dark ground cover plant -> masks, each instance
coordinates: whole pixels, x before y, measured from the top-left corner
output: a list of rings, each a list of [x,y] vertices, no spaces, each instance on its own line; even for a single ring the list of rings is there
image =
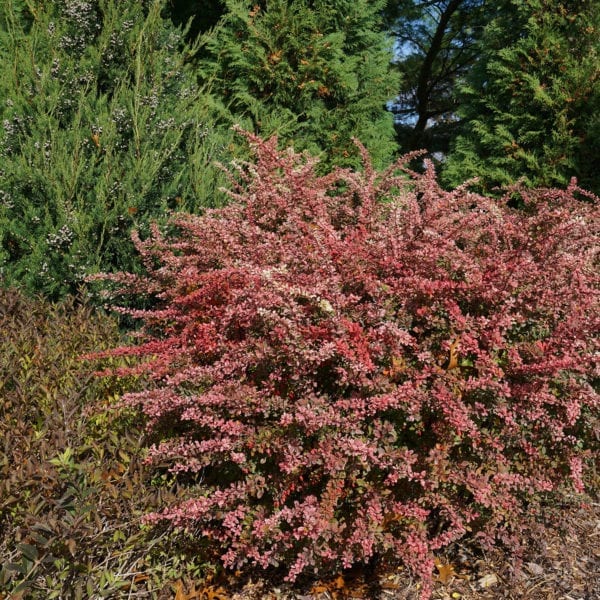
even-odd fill
[[[229,206],[199,216],[175,215],[168,233],[155,226],[147,239],[134,238],[147,274],[102,274],[115,295],[148,297],[158,304],[150,311],[119,310],[141,320],[138,342],[94,355],[98,357],[139,357],[139,364],[106,370],[122,376],[145,375],[156,385],[124,396],[123,405],[142,408],[155,441],[147,460],[170,468],[188,487],[190,496],[151,514],[146,521],[183,526],[219,551],[226,567],[282,568],[291,582],[301,574],[320,574],[375,561],[403,562],[423,581],[422,598],[430,594],[435,552],[468,534],[485,546],[500,545],[517,554],[542,505],[560,493],[583,494],[585,469],[598,457],[598,249],[599,220],[596,200],[572,183],[568,189],[512,190],[501,200],[480,196],[463,187],[450,192],[439,188],[431,165],[420,175],[402,167],[411,154],[381,174],[373,171],[365,151],[363,171],[340,170],[318,177],[314,160],[248,135],[257,162],[238,165]],[[520,194],[524,209],[509,208],[515,194]]]
[[[143,427],[137,415],[109,408],[124,389],[141,389],[141,381],[94,378],[94,365],[81,361],[80,354],[117,344],[121,338],[115,320],[72,302],[54,304],[38,299],[27,299],[20,291],[1,289],[0,300],[0,598],[16,599],[155,597],[161,588],[180,578],[197,577],[203,565],[183,550],[184,540],[140,527],[141,516],[151,507],[159,508],[166,498],[174,499],[176,491],[168,477],[149,473],[142,463]]]

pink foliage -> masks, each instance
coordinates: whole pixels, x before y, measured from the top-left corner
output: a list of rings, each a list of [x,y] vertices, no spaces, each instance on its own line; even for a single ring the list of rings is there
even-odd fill
[[[222,548],[224,564],[233,567],[286,565],[289,577],[354,565],[378,556],[402,561],[423,579],[425,598],[432,582],[433,553],[472,530],[489,540],[518,535],[537,501],[561,485],[579,492],[598,437],[598,244],[599,220],[594,198],[579,201],[580,189],[521,191],[526,208],[519,210],[461,188],[447,193],[437,185],[433,168],[420,175],[404,169],[407,157],[382,174],[373,171],[365,153],[363,173],[340,169],[324,177],[314,173],[315,161],[246,134],[256,154],[256,163],[240,166],[233,182],[232,205],[198,216],[175,214],[169,235],[155,228],[148,239],[133,238],[148,270],[145,276],[126,274],[101,276],[118,284],[121,292],[155,299],[157,309],[130,312],[144,323],[140,343],[111,352],[146,358],[135,370],[152,374],[156,387],[124,397],[128,404],[141,406],[153,430],[166,432],[164,441],[150,449],[149,460],[170,464],[173,471],[203,475],[197,496],[148,518],[193,527]]]

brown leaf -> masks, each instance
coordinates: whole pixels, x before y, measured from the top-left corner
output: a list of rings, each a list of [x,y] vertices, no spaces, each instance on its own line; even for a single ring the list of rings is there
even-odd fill
[[[310,592],[310,593],[315,595],[322,594],[328,592],[328,586],[324,584],[316,584],[311,587]]]
[[[203,589],[201,593],[197,597],[198,599],[207,600],[227,600],[227,596],[226,592],[222,587],[208,586]]]
[[[187,598],[183,588],[183,584],[180,580],[176,582],[174,586],[175,590],[175,595],[174,600],[187,600]]]
[[[455,369],[459,366],[458,359],[458,348],[460,341],[459,337],[451,343],[449,350],[449,354],[447,370],[448,371]]]
[[[436,564],[438,572],[437,580],[443,584],[448,583],[456,574],[455,570],[452,564],[444,564],[440,562]]]

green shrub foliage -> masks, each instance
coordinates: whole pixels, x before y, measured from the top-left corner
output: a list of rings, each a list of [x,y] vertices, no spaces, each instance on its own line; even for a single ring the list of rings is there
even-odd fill
[[[382,30],[381,10],[386,2],[369,0],[274,0],[267,3],[244,0],[226,0],[224,18],[206,45],[199,65],[202,75],[223,105],[223,119],[230,124],[241,124],[266,138],[275,134],[300,150],[309,149],[313,154],[322,153],[322,165],[346,165],[359,163],[358,154],[351,140],[353,136],[363,141],[378,164],[388,164],[394,150],[392,117],[384,107],[398,88],[390,69],[391,45]]]
[[[133,249],[128,236],[132,226],[143,228],[149,217],[160,219],[170,210],[184,208],[191,212],[217,199],[215,188],[219,186],[219,170],[211,164],[224,151],[228,134],[217,134],[211,121],[208,97],[198,86],[189,62],[196,49],[185,45],[182,32],[161,16],[163,1],[70,0],[18,2],[10,0],[0,7],[0,62],[5,66],[0,77],[0,278],[5,285],[18,284],[31,291],[41,291],[53,298],[75,290],[87,274],[99,270],[132,268]]]
[[[151,448],[149,459],[196,480],[195,497],[168,507],[148,519],[187,526],[220,548],[226,566],[285,566],[290,580],[302,573],[347,567],[379,557],[401,560],[424,579],[423,596],[430,590],[433,552],[474,529],[484,542],[518,544],[541,498],[562,486],[582,493],[582,471],[597,446],[599,396],[593,385],[597,370],[599,213],[590,203],[575,200],[577,189],[522,192],[526,210],[508,209],[505,203],[459,189],[450,193],[439,188],[432,168],[406,179],[401,162],[380,175],[372,169],[364,152],[364,171],[336,170],[326,177],[315,174],[315,161],[249,136],[258,159],[241,170],[246,179],[231,192],[232,205],[197,216],[175,216],[170,235],[154,228],[149,238],[135,241],[148,273],[102,275],[123,293],[157,298],[161,306],[149,311],[125,311],[143,321],[140,343],[115,349],[101,356],[140,356],[145,361],[117,373],[146,373],[157,381],[155,388],[124,396],[124,403],[141,406],[160,442]]]
[[[480,44],[480,57],[463,87],[459,100],[459,113],[464,121],[464,131],[456,140],[448,158],[443,175],[448,185],[456,185],[470,177],[479,177],[478,188],[489,193],[495,186],[505,186],[521,178],[527,186],[566,186],[572,176],[576,176],[581,186],[600,195],[597,163],[600,152],[600,2],[596,0],[567,1],[561,0],[504,0],[495,7],[496,15],[487,26]]]

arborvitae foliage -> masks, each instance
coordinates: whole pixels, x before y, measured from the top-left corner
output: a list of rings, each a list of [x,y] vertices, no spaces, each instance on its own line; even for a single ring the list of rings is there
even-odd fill
[[[215,35],[207,45],[208,55],[201,65],[203,76],[224,105],[224,120],[230,123],[241,123],[247,128],[266,136],[277,133],[282,141],[293,142],[296,148],[323,154],[323,165],[357,163],[357,152],[351,140],[353,136],[363,140],[378,163],[385,163],[394,151],[392,117],[385,109],[385,104],[398,88],[390,72],[391,46],[381,30],[380,12],[385,2],[381,0],[274,0],[267,3],[244,0],[226,0],[227,12]]]
[[[457,139],[445,168],[444,179],[450,185],[455,185],[466,178],[476,176],[480,178],[479,188],[487,191],[521,178],[529,186],[566,185],[571,176],[576,176],[583,187],[600,194],[600,182],[597,163],[600,156],[600,3],[596,0],[507,0],[499,5],[497,17],[487,27],[481,47],[482,56],[463,91],[460,113],[465,123],[465,133]]]
[[[556,490],[583,492],[582,472],[598,450],[600,398],[596,389],[599,316],[598,274],[600,222],[598,208],[574,198],[578,189],[523,192],[526,210],[508,209],[505,203],[459,189],[447,193],[437,185],[432,167],[410,179],[398,175],[401,163],[378,175],[365,160],[364,172],[338,170],[319,178],[313,160],[276,149],[276,143],[250,138],[258,156],[232,194],[234,204],[199,217],[178,215],[168,236],[155,229],[147,240],[136,240],[148,274],[105,276],[125,293],[159,298],[160,306],[152,311],[124,311],[142,320],[139,344],[106,353],[144,357],[142,364],[118,373],[148,373],[157,387],[123,397],[125,404],[141,406],[159,443],[150,450],[149,458],[194,482],[193,497],[148,518],[188,526],[218,548],[227,567],[282,565],[292,580],[301,573],[334,570],[378,558],[402,561],[424,579],[423,596],[428,596],[434,552],[474,529],[485,544],[499,541],[517,550],[542,498]]]
[[[185,208],[191,211],[213,201],[218,169],[210,165],[225,142],[217,139],[205,98],[188,63],[194,49],[184,45],[181,31],[162,18],[163,1],[59,0],[52,2],[4,2],[0,11],[0,62],[4,67],[0,76],[0,278],[4,284],[14,284],[55,297],[74,290],[88,273],[113,268],[131,268],[133,254],[128,232],[133,225],[142,227],[149,217],[159,218],[171,209]]]

